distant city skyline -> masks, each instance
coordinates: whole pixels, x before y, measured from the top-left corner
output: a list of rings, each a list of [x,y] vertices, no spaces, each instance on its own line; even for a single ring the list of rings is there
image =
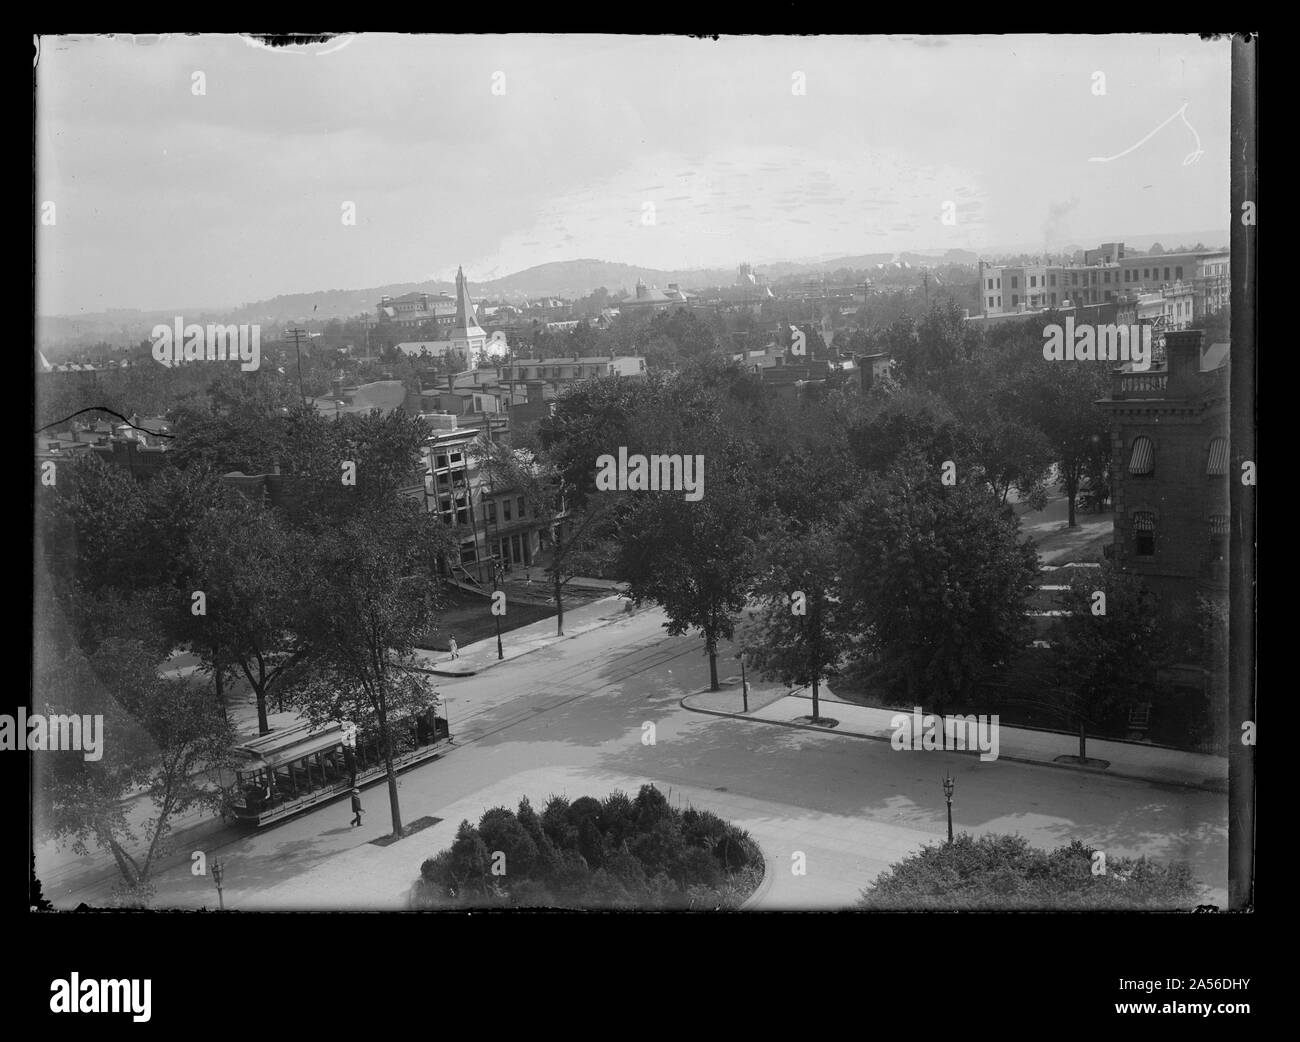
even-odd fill
[[[909,250],[984,249],[997,244],[1096,245],[1123,230],[1227,227],[1230,44],[1187,36],[868,38],[529,36],[472,37],[363,35],[305,48],[268,48],[251,39],[217,34],[164,38],[43,37],[36,74],[37,308],[40,315],[238,303],[287,294],[452,278],[461,263],[473,284],[552,261],[588,258],[673,271]],[[46,203],[54,203],[55,225],[40,221]]]

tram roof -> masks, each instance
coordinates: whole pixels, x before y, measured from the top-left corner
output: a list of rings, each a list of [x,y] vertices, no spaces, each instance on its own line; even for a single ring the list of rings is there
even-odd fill
[[[304,722],[251,739],[241,744],[239,748],[250,761],[242,769],[273,768],[338,746],[342,740],[342,726],[337,722],[330,722],[314,729],[309,721]]]

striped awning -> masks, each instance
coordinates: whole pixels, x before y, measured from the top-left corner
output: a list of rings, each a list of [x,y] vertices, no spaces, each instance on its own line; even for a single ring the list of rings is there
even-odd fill
[[[1133,516],[1133,526],[1135,531],[1142,532],[1154,532],[1154,514],[1150,512],[1135,512]]]
[[[1227,475],[1228,470],[1228,443],[1225,437],[1217,437],[1211,440],[1206,475],[1219,476]]]
[[[1152,470],[1154,452],[1151,440],[1144,436],[1139,436],[1133,443],[1129,467],[1129,473],[1134,474],[1149,474]]]
[[[1229,525],[1229,516],[1225,514],[1210,515],[1210,531],[1212,536],[1227,536],[1230,534]]]

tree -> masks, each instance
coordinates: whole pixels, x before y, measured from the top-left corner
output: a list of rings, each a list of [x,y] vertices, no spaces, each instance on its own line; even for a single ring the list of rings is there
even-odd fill
[[[676,636],[696,628],[703,638],[710,662],[710,690],[718,691],[717,650],[719,641],[733,637],[735,615],[743,608],[756,564],[756,520],[752,508],[754,498],[744,445],[727,422],[714,394],[701,393],[693,404],[680,399],[672,411],[659,418],[665,423],[658,435],[646,434],[647,443],[658,445],[660,454],[703,455],[707,480],[699,501],[686,501],[682,491],[632,492],[619,531],[619,575],[627,580],[633,603],[657,602],[668,614],[667,631]]]
[[[387,774],[393,832],[400,836],[402,826],[394,760],[411,740],[411,717],[433,708],[436,697],[414,656],[416,642],[432,628],[441,604],[437,560],[455,545],[446,527],[411,500],[398,500],[349,516],[330,531],[318,535],[303,588],[312,592],[302,612],[301,637],[319,651],[307,663],[304,679],[288,696],[313,722],[348,719],[376,737]]]
[[[980,483],[970,479],[945,488],[938,470],[911,450],[885,476],[871,476],[859,497],[850,505],[843,532],[849,551],[842,588],[846,612],[852,612],[865,651],[880,656],[880,676],[886,686],[905,694],[909,704],[920,704],[923,691],[939,709],[967,694],[981,675],[1007,661],[1024,640],[1025,604],[1038,569],[1033,545],[1018,543],[1017,524]]]
[[[1057,710],[1077,728],[1079,736],[1079,760],[1086,761],[1087,728],[1113,713],[1127,709],[1148,696],[1155,680],[1154,665],[1163,655],[1163,643],[1157,619],[1157,598],[1140,580],[1108,564],[1097,573],[1075,574],[1061,598],[1061,609],[1067,613],[1052,624],[1050,637],[1059,687],[1054,702]]]
[[[1060,484],[1068,499],[1068,527],[1077,527],[1076,504],[1082,482],[1098,454],[1109,451],[1109,437],[1106,419],[1094,403],[1107,393],[1107,369],[1094,362],[1054,362],[1041,358],[1041,343],[1038,358],[1028,363],[1012,391],[1017,416],[1026,423],[1042,431],[1052,448],[1059,475]]]
[[[269,734],[268,707],[270,696],[285,687],[310,652],[310,644],[299,631],[299,606],[312,594],[300,584],[309,551],[303,537],[267,506],[250,502],[234,491],[206,508],[182,550],[185,573],[182,589],[202,590],[205,597],[205,615],[183,612],[184,636],[216,679],[220,696],[223,674],[234,667],[247,680],[256,697],[259,733]]]
[[[92,844],[112,855],[122,878],[119,896],[131,905],[148,903],[153,870],[167,850],[167,839],[177,816],[196,808],[219,809],[224,795],[208,778],[212,773],[233,765],[231,750],[236,736],[207,692],[187,679],[163,679],[157,669],[168,651],[143,597],[135,600],[128,610],[103,618],[96,640],[76,639],[76,615],[93,608],[91,595],[77,588],[66,590],[60,604],[49,581],[37,582],[37,649],[34,672],[35,710],[49,718],[67,716],[101,718],[98,760],[80,751],[52,752],[37,758],[35,793],[38,820],[56,841],[84,857]]]
[[[481,471],[487,479],[489,492],[515,490],[522,494],[525,504],[536,517],[549,519],[550,557],[545,567],[557,611],[557,636],[563,636],[563,589],[574,576],[601,570],[613,552],[608,543],[608,523],[617,508],[616,502],[608,497],[594,496],[578,509],[569,509],[566,499],[568,487],[552,454],[535,454],[481,440],[473,446]]]
[[[742,650],[766,680],[777,678],[788,684],[811,685],[814,723],[819,719],[819,681],[839,662],[849,640],[838,592],[838,578],[841,568],[841,547],[833,522],[822,520],[805,531],[788,532],[775,527],[762,542],[760,554],[765,566],[757,591],[761,606],[741,629]]]

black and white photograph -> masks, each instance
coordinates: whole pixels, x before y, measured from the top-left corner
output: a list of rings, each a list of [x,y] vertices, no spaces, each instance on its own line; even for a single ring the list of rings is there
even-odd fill
[[[66,34],[33,38],[33,587],[30,691],[0,709],[0,748],[30,765],[31,906],[55,920],[80,908],[204,923],[243,917],[251,945],[268,913],[683,916],[785,913],[988,913],[1072,913],[1084,933],[1104,914],[1254,911],[1255,244],[1253,39],[1234,34],[679,35],[626,33]],[[1180,990],[1175,1001],[1249,1013],[1245,972],[1228,993]],[[95,983],[69,979],[50,1009],[75,1012]],[[1169,999],[1131,980],[1135,1004]]]

